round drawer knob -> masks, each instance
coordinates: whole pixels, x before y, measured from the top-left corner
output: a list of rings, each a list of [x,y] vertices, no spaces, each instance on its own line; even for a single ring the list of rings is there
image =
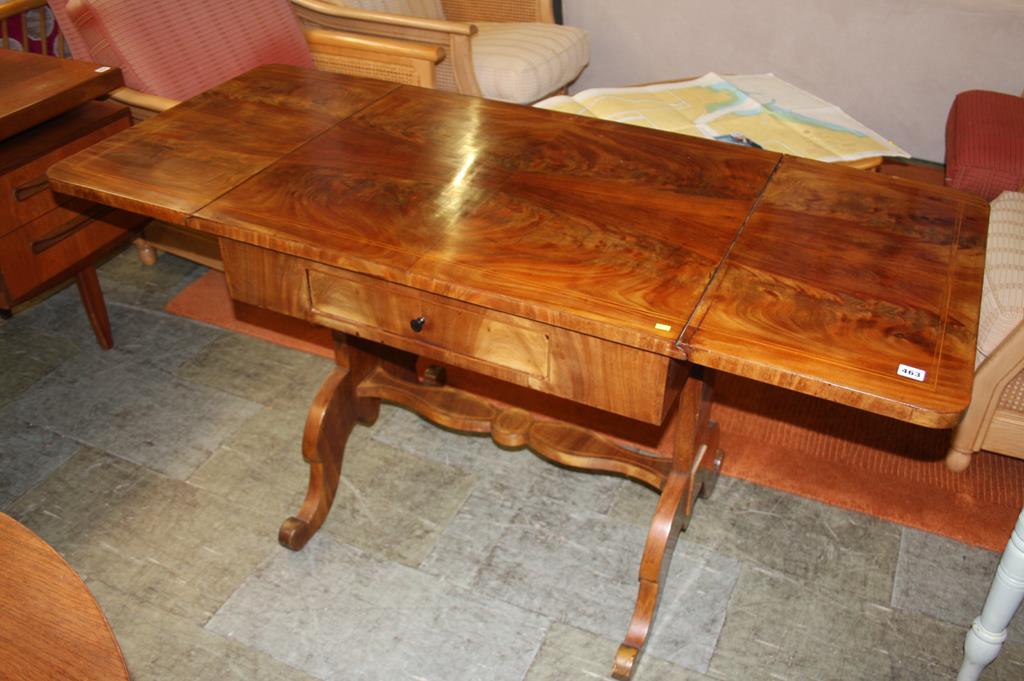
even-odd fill
[[[415,318],[410,321],[410,326],[414,332],[419,333],[423,329],[426,322],[426,316],[420,316]]]

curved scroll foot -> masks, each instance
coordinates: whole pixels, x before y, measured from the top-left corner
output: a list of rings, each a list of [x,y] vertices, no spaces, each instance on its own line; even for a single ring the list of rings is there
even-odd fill
[[[303,455],[310,467],[309,481],[305,499],[296,516],[289,517],[282,525],[278,535],[279,543],[292,550],[300,550],[316,532],[327,517],[333,502],[340,479],[341,465],[346,442],[356,419],[356,410],[354,393],[349,370],[337,367],[323,383],[309,411],[303,436]]]
[[[640,650],[634,647],[622,643],[619,647],[615,657],[612,672],[613,677],[622,681],[628,681],[631,677],[633,673],[640,654]]]
[[[647,641],[657,609],[678,536],[686,521],[686,507],[692,503],[694,484],[691,474],[673,471],[666,482],[652,521],[641,562],[638,594],[633,614],[624,641],[620,647],[613,668],[613,676],[624,681],[628,680]],[[625,665],[626,659],[622,655],[631,649],[637,651],[629,659],[629,665]],[[616,673],[620,670],[628,671],[627,676]]]
[[[672,466],[661,488],[661,494],[650,526],[639,570],[639,589],[633,614],[623,643],[619,646],[611,675],[623,681],[630,679],[646,643],[656,614],[678,536],[688,523],[696,497],[709,495],[715,486],[721,465],[722,453],[718,448],[719,432],[717,424],[709,420],[711,393],[710,386],[691,376],[685,386],[675,415],[676,428]]]
[[[355,421],[354,409],[351,397],[346,388],[348,372],[337,368],[325,383],[308,416],[303,441],[303,454],[310,466],[309,481],[305,499],[296,516],[289,517],[280,527],[278,538],[281,545],[294,551],[301,549],[323,524],[332,506],[340,480],[342,460],[346,443]],[[322,405],[320,398],[327,392],[333,392],[331,400]],[[340,380],[340,386],[332,385]]]
[[[281,545],[293,551],[297,551],[303,548],[315,532],[305,520],[292,516],[285,520],[279,529],[278,540]]]

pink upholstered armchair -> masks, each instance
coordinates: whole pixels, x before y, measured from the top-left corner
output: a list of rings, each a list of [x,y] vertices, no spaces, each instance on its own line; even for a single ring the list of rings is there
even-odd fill
[[[117,93],[117,97],[136,107],[141,118],[164,109],[254,67],[270,63],[284,63],[329,71],[380,77],[394,81],[431,87],[432,65],[444,57],[444,51],[433,46],[371,38],[330,30],[302,29],[286,0],[221,0],[215,3],[198,0],[148,0],[144,3],[127,0],[49,0],[49,4],[62,28],[73,57],[121,67],[129,90]]]
[[[114,92],[111,97],[131,106],[136,120],[144,119],[262,64],[280,63],[377,78],[421,86],[433,86],[434,65],[445,57],[443,47],[315,28],[304,28],[298,21],[288,0],[146,0],[49,0],[73,57],[122,68],[127,86]],[[157,248],[217,268],[221,268],[219,251],[215,240],[162,222],[153,222],[145,229],[145,238],[137,242],[143,262],[154,263]]]

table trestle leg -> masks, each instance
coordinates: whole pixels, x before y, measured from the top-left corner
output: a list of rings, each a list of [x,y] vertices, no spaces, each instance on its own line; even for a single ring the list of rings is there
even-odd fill
[[[698,378],[690,377],[684,387],[674,416],[676,423],[673,460],[651,523],[640,566],[638,595],[633,615],[624,641],[618,648],[611,675],[624,681],[631,678],[648,638],[665,582],[678,536],[688,523],[697,496],[709,496],[717,479],[722,457],[718,447],[718,425],[710,420],[711,386]]]
[[[379,412],[379,400],[357,397],[356,390],[359,382],[377,366],[377,358],[349,344],[343,335],[335,334],[335,355],[337,366],[322,384],[308,413],[302,440],[302,455],[310,467],[310,474],[306,497],[297,515],[286,519],[279,530],[279,543],[292,550],[300,550],[321,526],[330,511],[340,480],[341,468],[346,442],[356,422],[370,424],[375,421]]]
[[[307,418],[303,441],[303,456],[310,465],[310,480],[306,498],[298,514],[285,521],[278,536],[283,546],[299,550],[325,521],[338,487],[345,443],[355,423],[375,420],[381,399],[408,407],[434,423],[457,430],[490,434],[499,445],[514,448],[526,446],[543,457],[567,467],[625,475],[662,492],[646,540],[639,572],[639,590],[634,612],[625,638],[616,655],[612,675],[619,679],[629,679],[645,646],[663,588],[677,537],[689,520],[696,498],[711,493],[721,464],[717,424],[710,421],[711,387],[697,375],[688,378],[670,418],[674,420],[673,455],[638,451],[574,424],[542,417],[440,383],[441,371],[430,375],[429,380],[416,381],[361,342],[350,342],[341,334],[336,335],[337,367],[322,385]]]

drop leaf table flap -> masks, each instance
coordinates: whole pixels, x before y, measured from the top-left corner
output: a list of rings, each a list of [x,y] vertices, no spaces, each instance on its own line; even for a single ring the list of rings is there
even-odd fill
[[[685,331],[682,343],[694,362],[922,425],[939,428],[955,426],[969,401],[973,375],[988,214],[988,204],[967,195],[936,187],[786,156]]]

